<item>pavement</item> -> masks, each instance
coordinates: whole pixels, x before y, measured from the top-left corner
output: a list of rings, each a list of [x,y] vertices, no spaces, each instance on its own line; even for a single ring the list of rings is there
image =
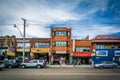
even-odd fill
[[[61,65],[48,65],[48,67],[94,67],[91,65],[74,65],[76,66],[70,65],[63,64]]]

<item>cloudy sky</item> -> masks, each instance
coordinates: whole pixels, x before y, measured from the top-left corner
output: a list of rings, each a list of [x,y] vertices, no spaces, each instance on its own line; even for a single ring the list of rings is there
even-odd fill
[[[7,35],[16,35],[16,37],[21,37],[21,36],[17,28],[16,27],[15,29],[13,24],[15,24],[18,26],[22,33],[23,33],[23,22],[21,18],[25,18],[27,21],[26,33],[26,37],[34,37],[39,38],[50,37],[50,28],[59,27],[71,27],[72,29],[72,37],[82,39],[89,35],[91,39],[97,35],[116,35],[120,36],[120,0],[0,0],[0,35],[4,36]]]

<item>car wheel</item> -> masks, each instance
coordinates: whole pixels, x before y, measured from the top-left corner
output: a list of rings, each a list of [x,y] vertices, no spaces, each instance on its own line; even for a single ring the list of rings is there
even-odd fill
[[[37,65],[37,68],[41,68],[41,66],[39,65]]]
[[[10,65],[7,67],[11,69],[13,67]]]
[[[113,68],[117,68],[117,66],[113,66]]]
[[[103,66],[100,66],[100,69],[103,69]]]
[[[24,69],[25,67],[25,65],[20,66]]]

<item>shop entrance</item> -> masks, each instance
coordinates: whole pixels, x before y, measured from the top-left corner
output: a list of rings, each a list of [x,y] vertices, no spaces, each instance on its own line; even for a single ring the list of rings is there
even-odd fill
[[[90,58],[86,58],[77,57],[73,58],[77,61],[76,62],[77,65],[84,64],[90,64]]]
[[[41,54],[37,54],[33,55],[35,56],[35,59],[39,59],[46,60],[48,63],[49,59],[48,53],[39,53]]]
[[[53,64],[57,64],[57,65],[61,63],[62,64],[69,64],[69,54],[53,54]]]

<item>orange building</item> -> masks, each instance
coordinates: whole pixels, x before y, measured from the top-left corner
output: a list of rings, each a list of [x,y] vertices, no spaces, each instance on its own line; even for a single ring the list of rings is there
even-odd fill
[[[74,43],[73,48],[74,48],[73,53],[73,59],[75,59],[78,64],[87,64],[91,63],[91,55],[92,47],[91,40],[85,40],[75,39],[73,45]]]
[[[69,64],[69,57],[72,52],[72,48],[71,41],[72,43],[71,36],[71,28],[52,28],[51,31],[51,35],[50,33],[51,38],[50,43],[50,47],[51,61],[53,64],[59,64],[60,61],[62,61],[62,63]]]

